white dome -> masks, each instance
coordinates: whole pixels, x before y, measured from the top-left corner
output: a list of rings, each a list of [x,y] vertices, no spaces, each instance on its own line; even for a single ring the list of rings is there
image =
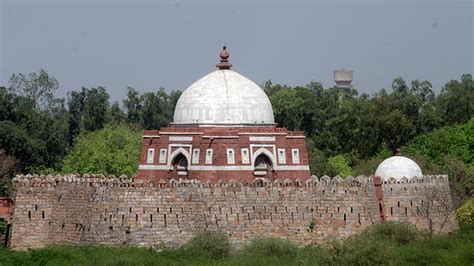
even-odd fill
[[[404,177],[410,178],[415,177],[421,177],[422,173],[420,168],[416,162],[406,157],[397,155],[389,158],[383,161],[378,167],[375,173],[375,176],[379,176],[385,180],[393,177],[397,180],[401,180]]]
[[[274,118],[271,104],[266,94],[257,84],[243,76],[231,70],[226,69],[224,70],[217,70],[201,78],[186,89],[180,97],[175,108],[173,124],[225,125],[265,125],[274,124]]]

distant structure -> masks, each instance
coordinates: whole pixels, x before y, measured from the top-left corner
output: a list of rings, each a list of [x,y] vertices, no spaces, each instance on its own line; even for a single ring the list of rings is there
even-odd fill
[[[336,84],[337,87],[342,88],[350,88],[353,80],[353,70],[349,70],[344,69],[340,70],[334,70],[334,80]]]

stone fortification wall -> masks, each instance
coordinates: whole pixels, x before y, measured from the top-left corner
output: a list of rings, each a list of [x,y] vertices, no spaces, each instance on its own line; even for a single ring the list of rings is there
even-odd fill
[[[105,178],[101,176],[28,176],[17,176],[14,180],[14,211],[12,221],[11,247],[15,249],[37,248],[53,244],[129,244],[143,246],[176,246],[185,243],[200,230],[219,230],[228,234],[232,243],[239,246],[255,236],[273,236],[287,239],[300,244],[319,243],[332,238],[346,237],[360,232],[369,226],[382,221],[384,210],[387,219],[414,222],[413,212],[404,213],[404,207],[411,201],[422,200],[415,192],[405,192],[416,186],[418,191],[429,188],[426,183],[382,184],[378,186],[372,181],[378,179],[370,177],[345,178],[313,177],[306,180],[269,181],[256,179],[251,183],[241,183],[232,181],[213,183],[201,183],[190,181],[133,182],[126,178]],[[438,179],[437,183],[447,188],[447,180]],[[393,208],[396,199],[400,200],[400,207]],[[402,191],[398,197],[395,190],[398,186]],[[387,195],[380,199],[381,192]]]
[[[348,236],[358,232],[370,225],[378,222],[377,206],[374,200],[374,187],[369,177],[363,177],[346,179],[323,177],[294,182],[290,181],[269,183],[264,180],[257,180],[253,183],[247,184],[233,182],[210,184],[174,181],[158,183],[133,183],[126,179],[108,179],[68,176],[47,177],[15,177],[15,208],[14,212],[11,245],[14,249],[36,248],[52,244],[102,244],[165,245],[176,246],[184,243],[200,230],[220,230],[227,233],[234,244],[240,245],[250,238],[257,236],[273,236],[286,238],[300,244],[323,241],[335,237]]]
[[[404,178],[399,181],[392,179],[382,182],[384,209],[385,216],[387,221],[406,222],[415,225],[418,229],[427,231],[436,234],[449,232],[457,229],[458,226],[455,220],[452,199],[447,175],[435,175],[431,176],[424,176],[420,178],[411,178],[413,179]]]

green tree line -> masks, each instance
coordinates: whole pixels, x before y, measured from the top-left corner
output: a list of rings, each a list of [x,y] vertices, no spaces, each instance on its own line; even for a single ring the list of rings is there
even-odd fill
[[[437,95],[430,82],[417,80],[407,82],[400,77],[395,78],[390,89],[383,89],[370,95],[365,93],[361,94],[354,88],[346,89],[335,87],[324,88],[322,84],[314,81],[305,86],[294,87],[266,82],[261,86],[270,98],[278,126],[306,132],[312,175],[343,175],[372,174],[376,165],[396,148],[406,146],[435,130],[468,123],[474,114],[474,83],[471,74],[464,74],[460,79],[448,81]],[[84,147],[73,147],[82,145],[92,150],[102,146],[110,154],[117,152],[101,142],[110,139],[114,141],[130,141],[135,144],[119,146],[140,149],[136,141],[142,130],[162,128],[171,122],[175,105],[181,94],[179,90],[169,92],[163,88],[141,94],[135,88],[127,87],[127,97],[121,102],[110,102],[110,95],[105,87],[99,86],[71,91],[66,98],[54,97],[60,83],[43,69],[36,73],[12,75],[7,86],[0,87],[0,143],[1,181],[0,194],[8,193],[8,182],[15,173],[38,172],[58,172],[68,169],[76,171],[80,154],[77,150],[84,151]],[[451,154],[451,159],[431,158],[429,153],[413,154],[432,164],[443,167],[446,160],[455,160],[460,168],[467,169],[473,163],[462,158],[466,153],[472,158],[472,132],[468,141],[469,149],[456,154]],[[105,174],[130,174],[130,157],[126,157],[123,167],[119,167],[120,161],[99,170]],[[104,129],[107,133],[93,133]],[[122,134],[111,134],[115,130]],[[139,154],[131,151],[125,154]]]

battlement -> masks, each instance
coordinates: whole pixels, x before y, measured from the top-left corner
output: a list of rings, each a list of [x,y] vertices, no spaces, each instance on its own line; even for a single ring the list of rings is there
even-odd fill
[[[103,186],[108,187],[198,187],[206,188],[219,187],[312,187],[316,186],[327,187],[339,186],[354,187],[366,186],[368,184],[373,185],[374,176],[365,176],[361,175],[356,177],[349,176],[344,178],[340,176],[331,177],[327,176],[323,176],[319,178],[314,175],[306,179],[298,179],[294,180],[290,179],[276,179],[272,181],[265,178],[256,178],[251,182],[240,182],[233,179],[229,180],[222,179],[217,181],[202,182],[198,180],[192,180],[182,179],[178,180],[172,179],[168,180],[162,179],[157,181],[153,180],[144,181],[140,179],[136,180],[125,175],[117,177],[114,175],[105,176],[100,174],[93,174],[45,175],[30,174],[26,175],[17,175],[13,180],[14,187],[22,187],[29,186],[34,187],[41,186],[55,186],[60,183],[69,183],[82,184],[86,186],[97,187]],[[385,186],[400,184],[444,183],[445,185],[449,183],[447,175],[425,175],[421,177],[404,178],[399,181],[393,178],[382,182]]]

